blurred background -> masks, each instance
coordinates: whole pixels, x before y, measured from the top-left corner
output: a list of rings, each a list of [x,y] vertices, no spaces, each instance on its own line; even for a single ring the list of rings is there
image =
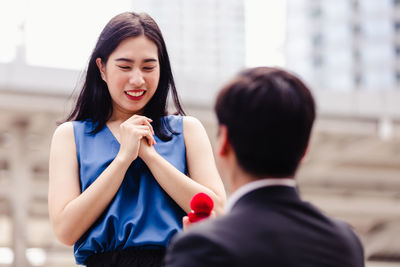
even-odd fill
[[[205,126],[212,143],[216,136],[216,123],[212,108],[217,91],[232,75],[243,68],[263,65],[284,67],[300,75],[311,88],[318,104],[318,116],[312,137],[309,153],[298,174],[299,188],[304,199],[309,200],[330,215],[347,221],[362,238],[368,267],[400,266],[400,0],[157,0],[81,0],[0,0],[0,266],[24,267],[29,266],[75,266],[72,249],[55,240],[48,219],[47,203],[48,157],[51,137],[57,122],[65,118],[79,89],[80,81],[96,39],[107,22],[115,15],[124,11],[146,11],[158,22],[167,44],[178,89],[186,112],[199,118]]]

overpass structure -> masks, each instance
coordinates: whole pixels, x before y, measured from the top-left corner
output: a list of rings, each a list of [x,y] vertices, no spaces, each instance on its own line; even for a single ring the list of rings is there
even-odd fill
[[[361,238],[365,248],[366,257],[373,263],[377,261],[381,262],[400,262],[400,204],[400,122],[396,116],[385,122],[377,117],[347,116],[340,114],[329,114],[320,112],[313,133],[309,152],[298,173],[299,189],[304,199],[309,200],[328,214],[346,221],[352,225]],[[60,244],[53,235],[48,218],[47,203],[48,169],[48,156],[51,137],[57,122],[67,113],[71,100],[64,94],[36,94],[29,92],[2,90],[0,94],[0,247],[12,249],[15,260],[11,263],[0,263],[0,266],[12,266],[19,267],[33,265],[32,260],[28,260],[26,253],[29,249],[38,248],[45,253],[45,261],[39,262],[39,266],[74,266],[72,248]],[[199,118],[205,126],[212,142],[216,136],[216,121],[210,106],[185,104],[187,112]]]

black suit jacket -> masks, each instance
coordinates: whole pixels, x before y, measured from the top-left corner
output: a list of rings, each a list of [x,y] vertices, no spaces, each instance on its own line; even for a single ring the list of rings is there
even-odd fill
[[[175,235],[168,248],[165,263],[167,267],[192,267],[203,266],[212,267],[233,266],[302,267],[359,267],[364,266],[363,249],[359,239],[348,225],[340,221],[325,216],[310,204],[301,200],[295,188],[283,186],[272,186],[258,189],[251,192],[239,199],[228,214],[215,219],[202,222],[192,226],[188,231]]]

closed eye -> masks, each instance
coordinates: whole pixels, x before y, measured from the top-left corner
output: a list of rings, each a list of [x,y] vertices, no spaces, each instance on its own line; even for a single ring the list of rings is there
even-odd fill
[[[117,66],[120,68],[124,70],[128,70],[131,68],[128,66]]]

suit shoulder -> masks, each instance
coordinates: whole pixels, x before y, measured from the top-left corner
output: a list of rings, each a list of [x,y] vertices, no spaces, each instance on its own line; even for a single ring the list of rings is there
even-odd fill
[[[347,240],[350,241],[361,244],[360,240],[358,236],[351,226],[347,223],[341,220],[335,218],[331,218],[332,222],[333,221],[342,237]]]
[[[213,225],[208,223],[199,223],[199,225],[194,225],[187,231],[176,235],[172,240],[168,247],[164,262],[166,267],[170,266],[179,267],[189,266],[193,267],[208,266],[234,266],[232,260],[234,256],[221,240],[212,235],[212,231]]]
[[[191,226],[187,231],[180,233],[176,236],[177,239],[182,238],[196,238],[200,239],[209,240],[210,242],[219,243],[218,238],[220,234],[222,228],[226,227],[226,216],[222,216],[217,218],[208,220],[203,222],[197,223]]]

